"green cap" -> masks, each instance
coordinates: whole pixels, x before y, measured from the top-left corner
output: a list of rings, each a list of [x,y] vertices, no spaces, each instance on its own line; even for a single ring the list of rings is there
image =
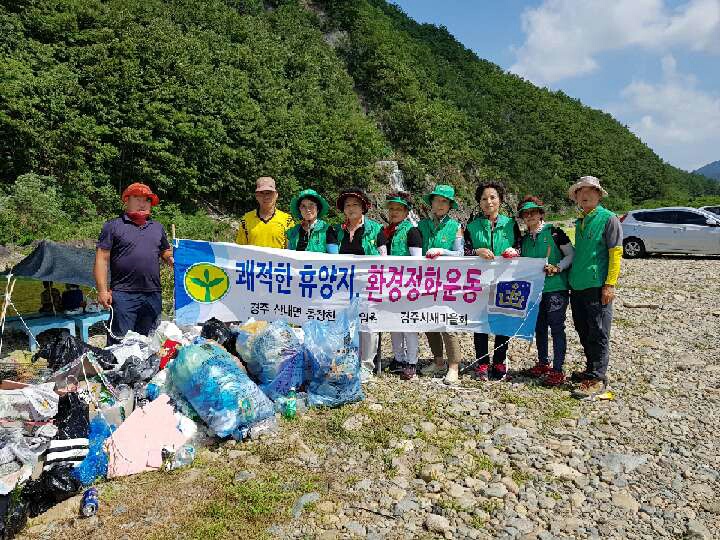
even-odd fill
[[[528,201],[521,206],[518,211],[518,214],[521,215],[524,211],[533,209],[537,209],[544,210],[543,206],[539,205],[532,201]]]
[[[453,187],[449,185],[442,184],[438,184],[430,194],[424,196],[423,199],[428,205],[431,205],[431,201],[434,196],[440,196],[445,198],[451,201],[451,208],[456,209],[459,207],[455,199],[455,191]]]
[[[302,191],[291,200],[290,207],[291,215],[298,220],[302,220],[302,216],[299,209],[299,205],[302,200],[306,198],[313,200],[319,205],[318,218],[324,217],[329,212],[329,204],[319,193],[312,189],[306,189]]]
[[[410,203],[408,201],[401,197],[395,197],[390,196],[386,197],[386,204],[389,203],[397,203],[402,205],[410,209],[411,207]]]

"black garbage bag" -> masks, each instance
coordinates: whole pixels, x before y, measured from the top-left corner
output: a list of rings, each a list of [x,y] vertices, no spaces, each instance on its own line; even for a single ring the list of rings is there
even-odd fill
[[[12,493],[5,495],[0,495],[0,540],[10,540],[19,532],[24,528],[28,518],[28,504],[22,497]]]
[[[233,337],[231,330],[221,321],[213,317],[205,322],[201,330],[201,335],[202,337],[216,341],[218,344],[223,345]]]
[[[89,405],[81,400],[76,392],[69,392],[59,398],[58,408],[58,412],[55,417],[55,424],[58,428],[58,432],[56,438],[61,440],[76,439],[85,439],[88,437],[89,421]]]
[[[31,517],[36,517],[54,506],[78,493],[84,486],[72,475],[73,467],[68,464],[59,464],[43,472],[38,479],[29,481],[23,489],[23,496],[28,505],[28,512]]]
[[[156,354],[152,354],[146,359],[134,356],[128,357],[124,363],[119,369],[105,372],[105,376],[112,385],[116,386],[121,384],[125,384],[132,387],[138,383],[149,381],[159,370],[160,359]]]
[[[111,352],[84,343],[80,338],[71,335],[67,330],[64,330],[53,339],[44,343],[31,358],[34,363],[39,358],[45,358],[48,363],[48,367],[54,371],[66,366],[81,356],[86,352],[91,351],[93,355],[103,369],[110,369],[115,365],[116,361]]]

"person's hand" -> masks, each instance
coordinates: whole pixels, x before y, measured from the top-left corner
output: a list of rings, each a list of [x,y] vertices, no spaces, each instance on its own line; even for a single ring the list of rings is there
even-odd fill
[[[601,293],[601,304],[606,305],[613,301],[615,297],[615,287],[611,285],[603,285]]]
[[[426,258],[433,259],[434,259],[442,255],[442,249],[438,248],[430,248],[426,253]]]
[[[103,307],[107,309],[111,307],[112,301],[112,291],[108,290],[108,291],[98,293],[98,301]]]
[[[171,268],[175,267],[174,266],[174,257],[172,256],[170,256],[165,259],[165,263]]]
[[[515,249],[511,247],[502,252],[502,257],[505,258],[515,258],[520,256],[519,252]]]
[[[549,276],[552,276],[557,274],[561,272],[561,270],[558,266],[550,264],[546,264],[544,268],[545,273]]]
[[[475,255],[488,260],[492,260],[495,257],[492,251],[486,248],[479,248],[475,250]]]

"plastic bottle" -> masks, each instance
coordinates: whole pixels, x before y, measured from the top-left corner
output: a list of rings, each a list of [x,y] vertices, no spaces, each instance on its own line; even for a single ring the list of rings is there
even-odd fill
[[[292,387],[289,392],[284,404],[283,415],[286,419],[292,419],[296,418],[297,414],[297,404],[296,391],[294,387]]]
[[[275,434],[278,429],[278,425],[276,417],[273,415],[251,425],[249,431],[249,436],[251,440],[256,440],[263,436],[269,436]]]
[[[187,466],[193,463],[196,454],[195,449],[191,444],[185,444],[178,449],[174,454],[171,459],[168,459],[165,469],[168,471],[173,470]]]

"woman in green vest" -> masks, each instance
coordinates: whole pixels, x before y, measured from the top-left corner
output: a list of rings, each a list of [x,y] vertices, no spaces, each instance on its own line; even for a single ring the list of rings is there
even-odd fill
[[[432,192],[424,197],[424,201],[430,206],[430,216],[420,221],[418,225],[422,238],[422,251],[425,256],[432,259],[441,256],[463,256],[463,242],[462,229],[458,221],[449,216],[450,209],[457,209],[458,205],[455,199],[455,192],[453,186],[438,184]],[[447,385],[459,382],[459,366],[461,355],[458,335],[452,332],[427,332],[426,335],[434,358],[434,362],[422,370],[422,374],[428,376],[438,375],[445,370],[444,349],[447,353],[447,362],[448,366],[444,381]]]
[[[363,190],[355,186],[342,191],[337,200],[337,207],[345,216],[344,223],[336,227],[336,231],[340,254],[363,255],[387,255],[386,239],[382,226],[377,222],[366,217],[365,215],[371,207],[371,202]],[[379,336],[377,332],[360,332],[359,339],[359,351],[361,362],[361,380],[366,383],[372,376],[375,366],[375,358],[378,350]]]
[[[390,256],[422,256],[422,237],[419,230],[408,217],[412,206],[411,194],[404,192],[390,193],[386,198],[389,224],[383,229],[388,243]],[[412,380],[416,375],[416,368],[418,357],[418,332],[391,332],[391,339],[395,361],[400,369],[400,375],[403,380]]]
[[[544,222],[545,210],[542,202],[538,197],[527,196],[520,204],[518,211],[519,216],[525,223],[527,230],[521,241],[521,253],[523,257],[547,258],[548,262],[545,267],[546,277],[536,325],[535,336],[539,362],[527,372],[530,376],[541,379],[547,386],[558,386],[565,381],[563,366],[567,347],[565,329],[566,312],[569,300],[568,270],[573,263],[574,249],[568,235],[560,228]],[[551,330],[553,345],[553,364],[551,369],[549,364],[548,345],[548,326]]]
[[[505,186],[501,182],[491,181],[480,184],[476,190],[475,198],[481,208],[481,215],[469,223],[465,232],[465,254],[478,256],[490,261],[497,256],[512,257],[519,255],[515,248],[519,245],[520,235],[519,228],[514,219],[499,213],[505,197]],[[487,380],[491,377],[495,380],[504,380],[507,375],[507,354],[510,337],[506,336],[496,335],[491,368],[488,346],[489,336],[485,333],[474,333],[474,343],[476,360],[475,377],[480,380]]]
[[[305,189],[292,199],[290,207],[292,216],[300,223],[287,231],[288,249],[302,251],[325,253],[338,253],[338,244],[335,230],[322,219],[329,211],[329,206],[326,200],[313,189]]]

